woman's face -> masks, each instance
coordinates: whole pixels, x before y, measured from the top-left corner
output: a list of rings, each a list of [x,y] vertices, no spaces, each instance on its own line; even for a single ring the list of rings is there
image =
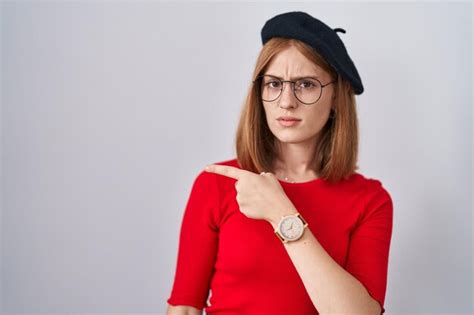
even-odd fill
[[[271,131],[278,140],[289,143],[312,142],[316,143],[319,133],[328,120],[333,100],[334,91],[332,83],[323,88],[321,96],[317,102],[309,105],[300,102],[295,96],[293,92],[293,84],[285,81],[281,94],[276,100],[269,102],[264,101],[263,104],[268,125]],[[321,68],[309,60],[294,47],[292,46],[274,56],[267,69],[264,75],[272,75],[280,78],[283,80],[296,80],[295,77],[316,77],[324,85],[332,81],[330,75]],[[288,126],[283,125],[278,119],[281,116],[292,116],[302,120],[295,124]]]

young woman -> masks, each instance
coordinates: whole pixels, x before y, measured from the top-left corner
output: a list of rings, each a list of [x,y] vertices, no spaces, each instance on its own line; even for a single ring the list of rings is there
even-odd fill
[[[257,61],[252,82],[241,116],[236,138],[236,158],[215,163],[201,171],[194,182],[182,221],[176,272],[167,314],[201,314],[203,309],[208,314],[278,315],[351,314],[383,314],[386,289],[389,251],[392,231],[393,206],[391,197],[379,180],[368,178],[357,172],[358,134],[355,95],[364,91],[357,71],[337,33],[344,29],[333,29],[305,12],[288,12],[276,16],[266,22],[261,32],[263,46]]]

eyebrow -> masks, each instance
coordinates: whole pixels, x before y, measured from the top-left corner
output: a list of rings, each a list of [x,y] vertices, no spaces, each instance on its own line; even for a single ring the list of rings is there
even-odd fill
[[[303,76],[298,76],[290,78],[290,80],[298,80],[304,78],[310,78],[321,79],[320,77],[313,75],[307,75]],[[267,73],[263,74],[266,75],[278,78],[278,79],[283,80],[283,78],[282,77]]]

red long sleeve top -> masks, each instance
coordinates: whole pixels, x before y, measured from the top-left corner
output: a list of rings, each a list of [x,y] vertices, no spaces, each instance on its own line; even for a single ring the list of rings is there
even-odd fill
[[[275,234],[272,225],[267,221],[248,218],[240,211],[236,200],[235,179],[210,172],[201,171],[194,181],[182,220],[174,281],[168,303],[172,305],[187,305],[202,309],[209,315],[312,315],[319,314],[312,302],[284,246]],[[280,182],[285,192],[298,211],[308,223],[308,227],[322,246],[337,263],[361,282],[371,296],[381,304],[383,314],[387,279],[389,251],[391,239],[393,210],[392,199],[379,180],[367,178],[356,172],[347,179],[332,184],[320,178],[305,182],[296,183]],[[216,163],[240,168],[236,159]]]

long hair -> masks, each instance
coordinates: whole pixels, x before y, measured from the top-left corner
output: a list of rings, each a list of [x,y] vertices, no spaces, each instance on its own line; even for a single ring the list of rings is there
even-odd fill
[[[358,123],[354,90],[348,81],[344,80],[325,60],[319,53],[305,43],[296,39],[276,37],[269,40],[262,48],[257,58],[252,81],[265,72],[272,57],[290,46],[294,46],[307,58],[331,75],[332,80],[338,80],[334,85],[335,91],[335,117],[329,119],[321,131],[313,158],[311,162],[311,167],[319,177],[330,182],[337,182],[342,179],[346,179],[358,169],[357,163],[358,151]],[[275,138],[268,126],[260,94],[258,85],[251,82],[241,112],[235,139],[235,146],[237,159],[241,168],[257,173],[264,171],[271,171],[274,160],[278,151],[275,142]]]

